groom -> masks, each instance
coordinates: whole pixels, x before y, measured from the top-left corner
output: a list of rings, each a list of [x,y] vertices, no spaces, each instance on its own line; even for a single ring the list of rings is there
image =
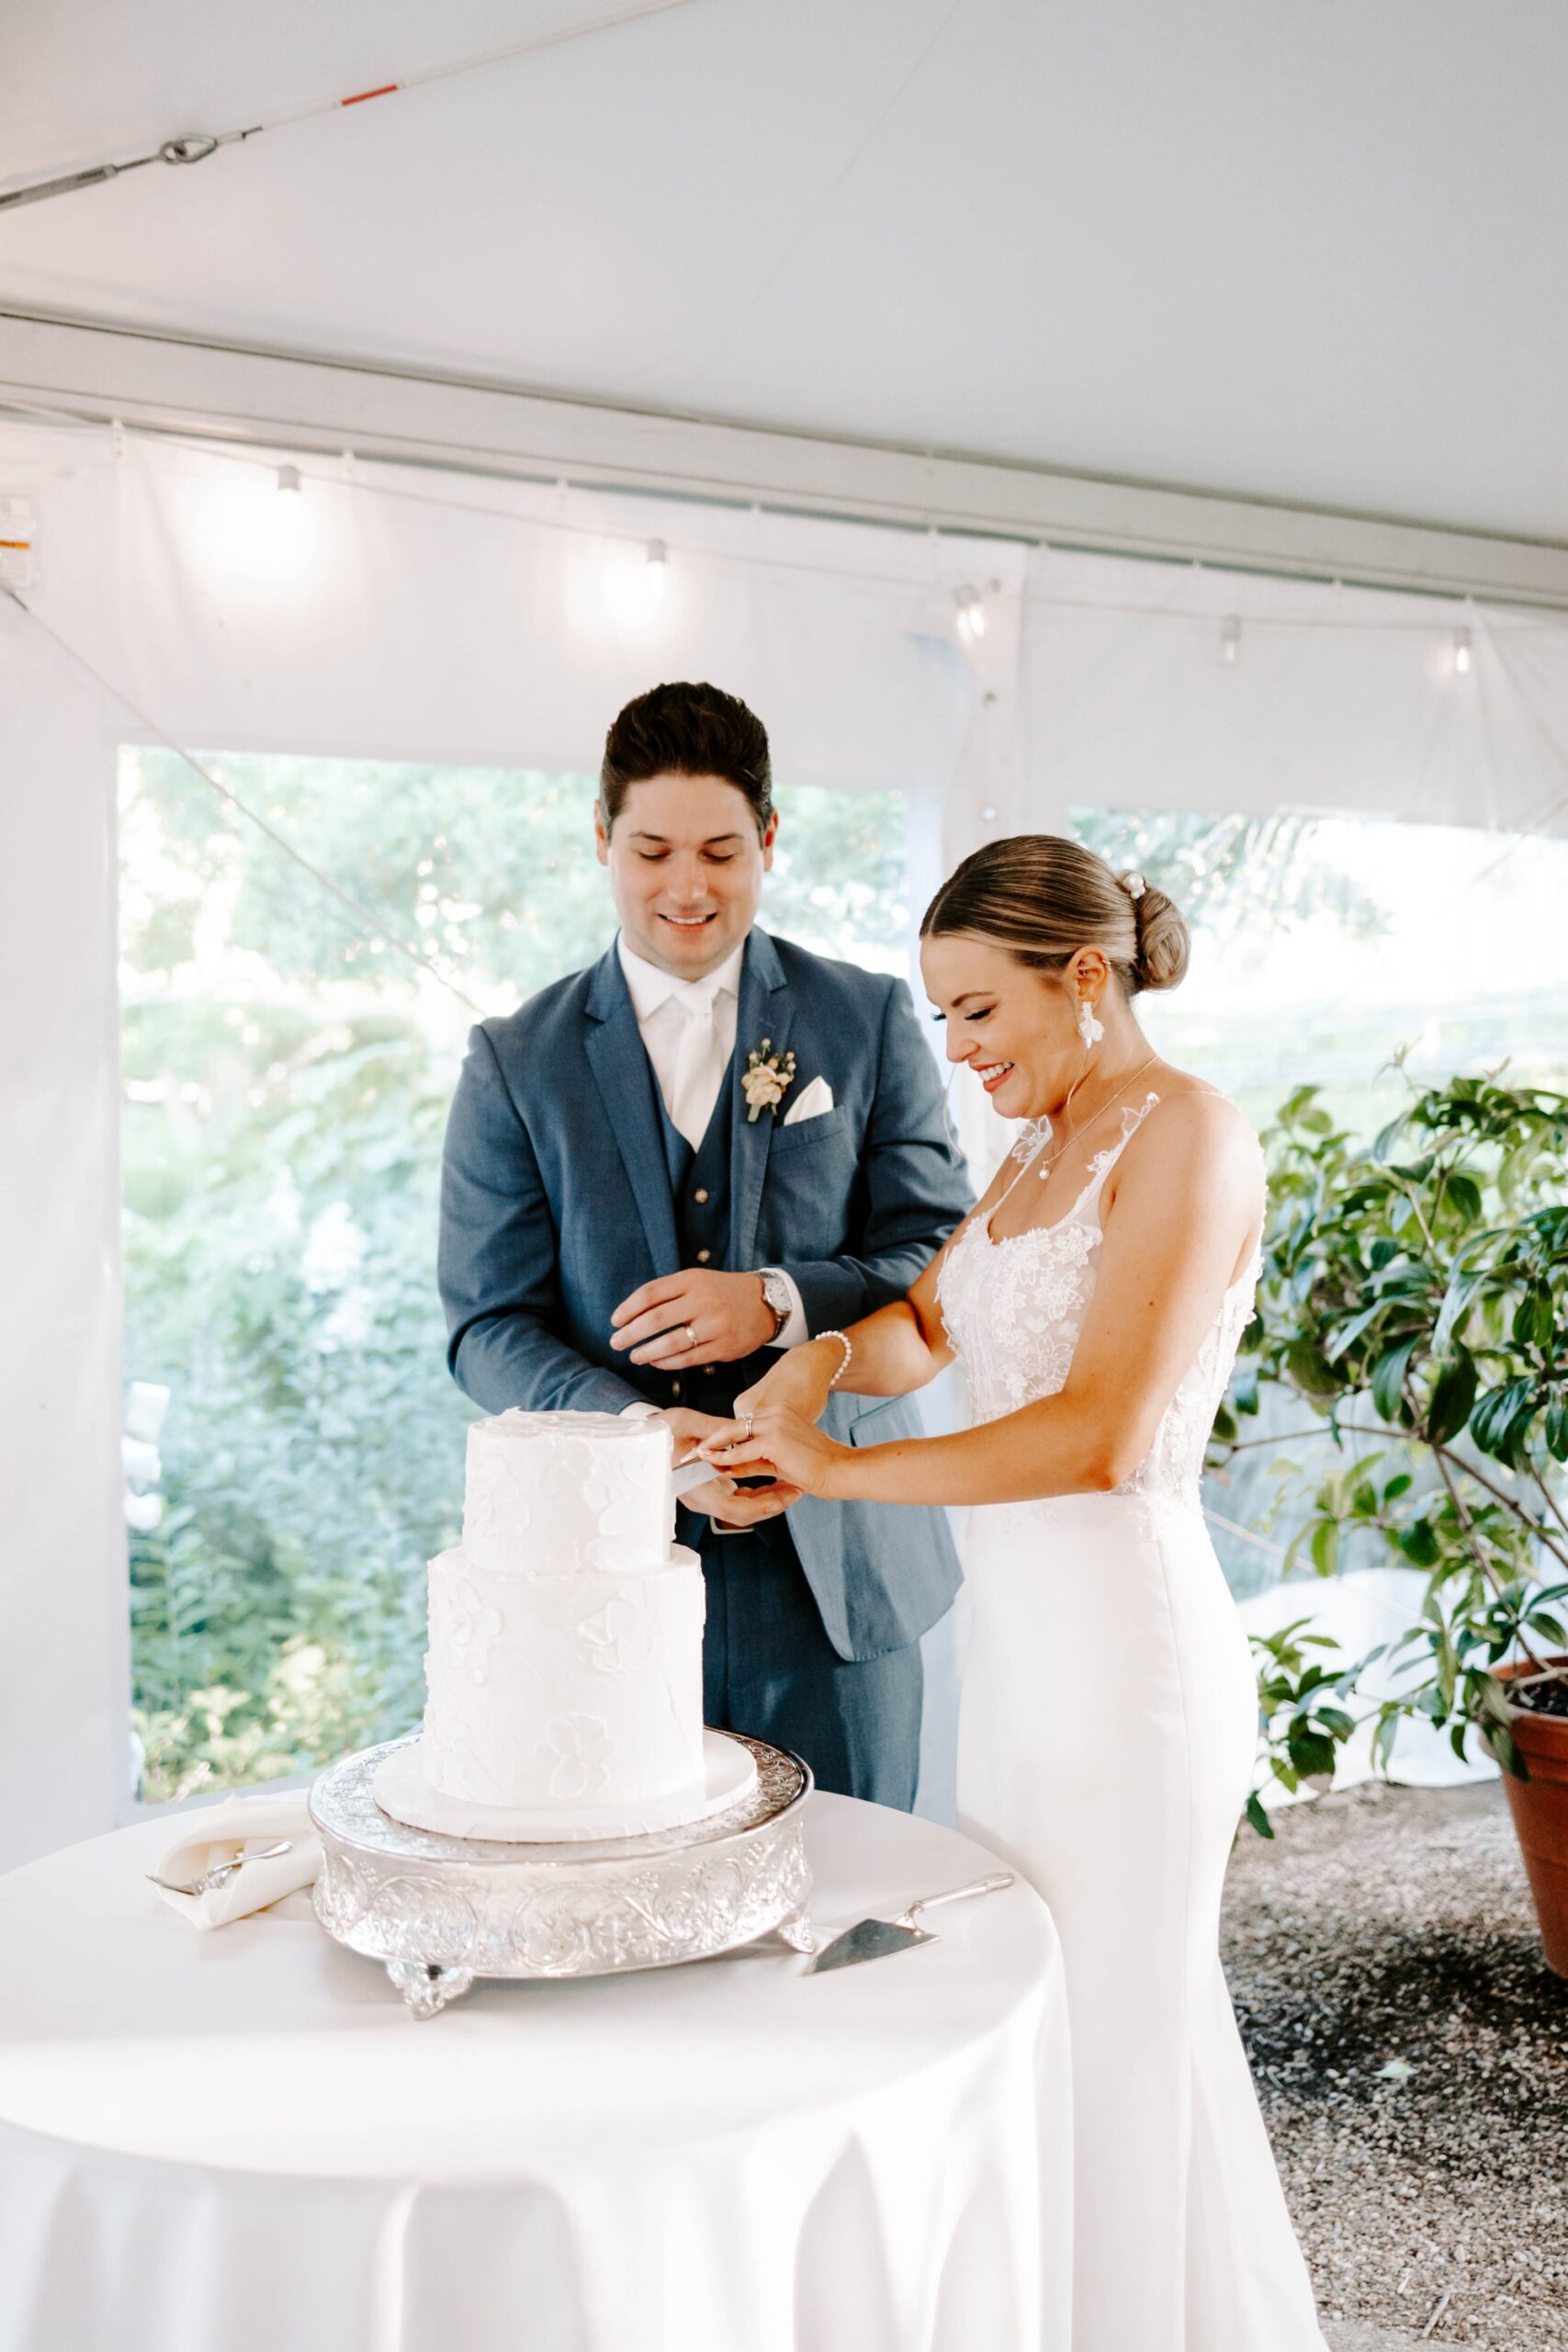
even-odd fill
[[[623,709],[607,736],[595,830],[622,929],[601,961],[474,1030],[447,1126],[439,1274],[455,1378],[483,1409],[658,1410],[673,1425],[677,1459],[784,1349],[902,1295],[970,1204],[964,1172],[945,1140],[938,1079],[903,983],[777,942],[753,924],[777,830],[766,731],[743,703],[706,684],[660,685]],[[682,1496],[677,1539],[700,1552],[707,1588],[704,1707],[708,1724],[767,1738],[805,1756],[822,1787],[908,1809],[915,1793],[922,1690],[919,1637],[950,1606],[960,1575],[943,1515],[936,1510],[832,1503],[714,1478]],[[912,1401],[834,1396],[823,1424],[837,1439],[869,1442],[921,1431]]]

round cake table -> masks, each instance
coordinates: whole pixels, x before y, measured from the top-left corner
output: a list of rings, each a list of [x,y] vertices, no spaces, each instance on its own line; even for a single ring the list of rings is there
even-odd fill
[[[934,1943],[815,1977],[800,1957],[771,1946],[688,1966],[593,1981],[482,1985],[430,2022],[412,2021],[380,1968],[330,1942],[299,1898],[203,1936],[174,1915],[142,1879],[172,1840],[164,1819],[70,1849],[0,1879],[0,2344],[12,2352],[1068,2352],[1071,2117],[1066,2015],[1057,1944],[1046,1909],[1025,1885],[934,1915]],[[979,1875],[992,1859],[956,1833],[883,1809],[818,1793],[806,1820],[819,1934]]]

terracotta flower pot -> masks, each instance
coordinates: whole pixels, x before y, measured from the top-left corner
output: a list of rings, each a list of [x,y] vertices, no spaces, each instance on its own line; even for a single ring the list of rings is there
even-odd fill
[[[1551,1971],[1568,1979],[1568,1716],[1551,1715],[1515,1707],[1508,1724],[1530,1776],[1527,1782],[1506,1771],[1503,1778],[1540,1926],[1545,1959]],[[1498,1679],[1506,1683],[1529,1668],[1512,1666],[1497,1668]],[[1553,1665],[1568,1665],[1568,1657],[1542,1661]]]

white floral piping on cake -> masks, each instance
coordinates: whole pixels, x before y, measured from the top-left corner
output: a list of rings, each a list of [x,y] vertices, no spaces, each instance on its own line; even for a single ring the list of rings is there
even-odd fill
[[[603,1449],[590,1455],[584,1466],[582,1497],[599,1522],[596,1534],[586,1546],[590,1565],[599,1569],[613,1570],[649,1566],[651,1561],[647,1543],[650,1498],[656,1505],[662,1498],[666,1471],[664,1456],[640,1448],[608,1457]]]
[[[483,1600],[469,1578],[457,1574],[447,1581],[445,1597],[447,1635],[452,1656],[468,1670],[477,1684],[486,1682],[494,1645],[505,1628],[502,1611]]]
[[[652,1614],[639,1596],[630,1592],[612,1598],[603,1609],[579,1621],[577,1630],[579,1648],[597,1671],[615,1675],[631,1672],[649,1662],[653,1648]]]
[[[615,1743],[604,1720],[579,1712],[557,1717],[547,1728],[546,1744],[558,1758],[550,1773],[549,1788],[552,1798],[569,1801],[601,1795],[608,1785]]]

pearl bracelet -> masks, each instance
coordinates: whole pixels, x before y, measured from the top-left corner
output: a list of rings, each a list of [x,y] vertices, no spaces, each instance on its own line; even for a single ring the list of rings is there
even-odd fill
[[[838,1340],[843,1349],[843,1357],[838,1369],[829,1381],[829,1391],[836,1388],[849,1370],[853,1358],[853,1345],[840,1329],[829,1329],[815,1335],[819,1339],[829,1339]]]

